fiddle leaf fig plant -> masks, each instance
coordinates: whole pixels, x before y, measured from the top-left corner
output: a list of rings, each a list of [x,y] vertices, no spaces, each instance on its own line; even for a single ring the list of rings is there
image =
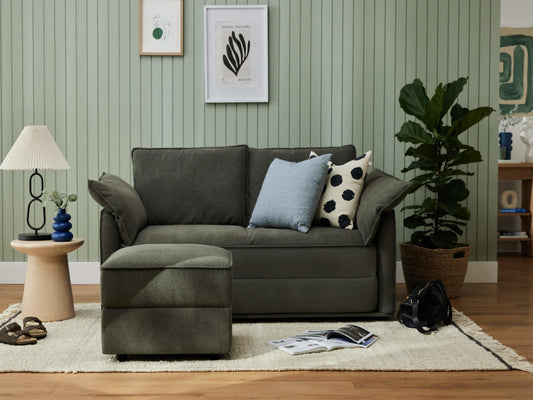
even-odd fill
[[[418,121],[408,121],[403,124],[399,132],[395,135],[399,141],[410,144],[405,153],[413,161],[401,172],[416,171],[416,176],[410,180],[412,184],[410,194],[422,188],[426,189],[427,196],[420,204],[405,206],[402,210],[412,210],[413,213],[404,219],[404,226],[415,231],[411,234],[411,244],[432,249],[438,248],[447,249],[459,247],[458,240],[471,215],[469,210],[462,203],[470,194],[462,177],[474,175],[463,167],[468,164],[482,162],[481,153],[471,146],[462,142],[460,135],[495,111],[490,107],[481,107],[471,110],[460,105],[456,101],[467,82],[467,78],[460,78],[452,82],[438,85],[430,99],[422,82],[418,79],[404,86],[400,91],[399,102],[402,109]]]

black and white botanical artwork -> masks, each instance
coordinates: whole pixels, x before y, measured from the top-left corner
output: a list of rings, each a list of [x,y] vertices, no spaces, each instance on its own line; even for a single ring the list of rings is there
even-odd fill
[[[228,38],[228,42],[226,45],[226,53],[222,57],[225,67],[233,73],[237,77],[239,76],[239,72],[241,68],[246,61],[250,52],[251,44],[250,40],[246,40],[242,33],[240,33],[237,36],[233,30]]]

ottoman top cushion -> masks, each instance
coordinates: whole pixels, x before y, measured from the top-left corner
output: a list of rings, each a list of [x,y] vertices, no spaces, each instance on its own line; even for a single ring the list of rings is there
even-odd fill
[[[127,269],[168,268],[184,269],[188,268],[221,269],[230,269],[232,265],[232,257],[231,252],[215,246],[198,244],[143,244],[123,248],[113,253],[101,266],[102,269]]]

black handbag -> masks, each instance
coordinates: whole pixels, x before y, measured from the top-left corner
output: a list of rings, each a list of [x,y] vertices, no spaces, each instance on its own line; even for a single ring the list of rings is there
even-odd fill
[[[415,328],[422,333],[428,333],[436,330],[438,324],[449,325],[452,321],[452,308],[444,284],[440,279],[432,282],[427,282],[417,283],[416,287],[400,305],[397,317],[399,322],[410,328]]]

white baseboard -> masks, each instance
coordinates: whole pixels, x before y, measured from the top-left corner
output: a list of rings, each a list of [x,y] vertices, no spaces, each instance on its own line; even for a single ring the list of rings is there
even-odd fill
[[[465,282],[478,283],[496,283],[498,275],[498,261],[474,261],[469,263]],[[69,262],[71,284],[98,284],[100,279],[99,262]],[[25,280],[26,262],[0,262],[0,284],[23,284]],[[397,261],[396,280],[399,284],[405,282],[401,265],[401,262]]]
[[[471,261],[468,265],[467,274],[466,272],[465,282],[472,283],[498,283],[498,261]],[[396,277],[396,281],[399,283],[404,283],[405,281],[403,274],[402,266],[400,261],[397,262]]]

